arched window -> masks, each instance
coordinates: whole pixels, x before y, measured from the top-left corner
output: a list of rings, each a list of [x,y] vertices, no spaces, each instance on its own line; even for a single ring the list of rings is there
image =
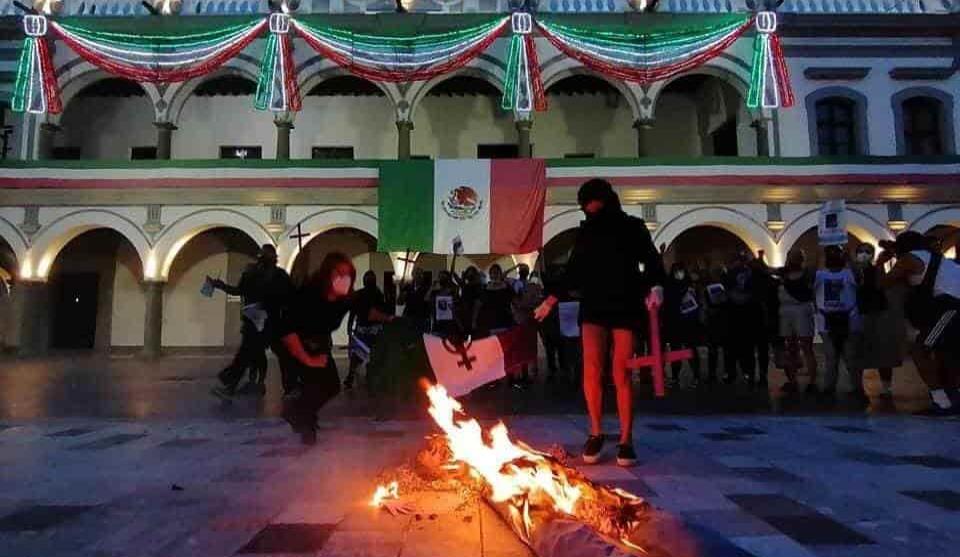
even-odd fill
[[[856,118],[856,102],[846,97],[831,96],[818,100],[815,105],[818,154],[828,156],[846,156],[859,154]]]
[[[941,101],[932,97],[918,96],[903,100],[902,111],[905,154],[922,156],[927,155],[940,155],[944,154],[942,129],[941,125],[943,113],[943,107]]]

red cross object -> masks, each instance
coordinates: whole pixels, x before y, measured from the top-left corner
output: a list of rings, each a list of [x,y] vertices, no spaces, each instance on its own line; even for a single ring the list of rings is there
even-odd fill
[[[660,335],[660,321],[659,316],[660,302],[650,297],[647,302],[649,321],[649,354],[642,356],[636,356],[628,361],[627,368],[634,369],[651,368],[655,394],[658,398],[665,396],[664,368],[674,362],[689,360],[694,357],[693,350],[688,348],[680,350],[664,351]]]

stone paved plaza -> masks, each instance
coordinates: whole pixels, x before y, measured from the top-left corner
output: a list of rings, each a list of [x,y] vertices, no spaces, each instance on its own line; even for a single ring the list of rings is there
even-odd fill
[[[418,514],[397,519],[366,506],[378,473],[414,455],[431,427],[415,408],[403,419],[375,422],[362,415],[366,406],[363,395],[343,395],[323,412],[319,445],[305,450],[275,414],[278,395],[274,384],[265,401],[243,400],[222,407],[205,395],[221,358],[169,358],[149,365],[133,360],[0,361],[0,553],[3,557],[306,555],[331,556],[524,556],[530,553],[485,505],[460,507],[453,496],[417,500]],[[709,555],[771,557],[960,555],[960,421],[920,419],[903,414],[863,414],[836,408],[829,412],[806,408],[778,415],[768,405],[744,406],[744,411],[698,415],[656,412],[656,405],[642,405],[636,424],[639,465],[627,470],[608,464],[582,468],[594,480],[622,487],[679,516],[710,540]],[[541,449],[558,443],[575,455],[586,433],[576,400],[550,401],[550,392],[538,388],[518,399],[495,390],[480,397],[508,399],[499,406],[478,399],[475,410],[486,418],[501,413],[515,437]],[[747,404],[742,394],[714,393]],[[617,431],[612,415],[606,430]]]

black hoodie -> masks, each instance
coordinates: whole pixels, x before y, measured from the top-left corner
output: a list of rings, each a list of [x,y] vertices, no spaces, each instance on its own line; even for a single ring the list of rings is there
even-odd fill
[[[605,315],[623,313],[635,315],[638,322],[645,308],[644,301],[652,286],[664,284],[665,274],[661,257],[643,220],[626,214],[622,209],[617,198],[606,200],[602,211],[582,221],[568,264],[562,288],[568,291],[579,291],[581,299],[581,314],[584,320],[591,323],[591,315]]]

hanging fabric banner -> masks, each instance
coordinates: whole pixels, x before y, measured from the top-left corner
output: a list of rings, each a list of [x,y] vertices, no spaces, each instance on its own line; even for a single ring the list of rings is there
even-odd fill
[[[51,54],[46,41],[48,22],[44,15],[24,15],[23,26],[26,36],[21,52],[11,105],[12,110],[16,112],[26,112],[38,114],[49,113],[57,114],[62,111],[57,82],[52,63]]]
[[[292,53],[290,34],[290,16],[282,13],[274,13],[270,15],[269,24],[270,34],[262,56],[256,95],[255,106],[258,110],[269,110],[275,112],[298,112],[301,108],[301,98]]]
[[[432,34],[420,34],[415,31],[411,34],[399,36],[383,36],[364,34],[341,28],[310,25],[298,18],[293,21],[293,25],[299,35],[316,51],[353,74],[373,81],[395,82],[422,81],[460,69],[489,47],[507,28],[511,18],[499,17],[491,22],[459,30]]]
[[[748,93],[747,104],[748,108],[767,108],[790,107],[794,105],[794,97],[779,36],[775,33],[777,26],[776,12],[764,11],[758,13],[755,19],[757,34],[755,38],[750,87]]]
[[[532,35],[533,23],[531,14],[517,11],[511,18],[512,37],[507,62],[508,63],[501,106],[504,110],[511,110],[518,115],[529,114],[532,110],[541,111],[546,110],[546,102],[535,45]]]
[[[752,17],[740,14],[712,18],[716,22],[706,26],[683,26],[673,23],[639,32],[618,25],[607,28],[578,26],[557,23],[551,18],[538,17],[537,25],[541,32],[558,50],[593,70],[607,76],[638,83],[649,83],[666,79],[703,64],[723,52],[750,28]]]
[[[207,32],[175,35],[171,34],[141,35],[126,33],[93,30],[80,25],[51,22],[51,27],[69,48],[92,64],[112,74],[138,82],[168,83],[183,81],[210,73],[238,54],[267,28],[268,20],[264,18],[241,24],[212,30]]]

